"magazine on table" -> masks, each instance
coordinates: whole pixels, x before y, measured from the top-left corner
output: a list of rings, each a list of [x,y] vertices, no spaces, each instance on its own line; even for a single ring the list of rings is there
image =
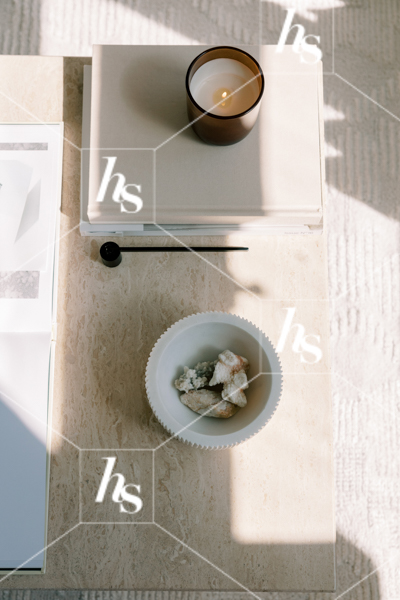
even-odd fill
[[[63,131],[63,123],[31,123],[27,124],[0,124],[0,470],[4,487],[8,492],[0,494],[0,570],[10,570],[17,567],[35,572],[44,570],[46,537],[49,474],[50,428],[55,340],[54,334],[57,302],[57,267],[61,194]]]

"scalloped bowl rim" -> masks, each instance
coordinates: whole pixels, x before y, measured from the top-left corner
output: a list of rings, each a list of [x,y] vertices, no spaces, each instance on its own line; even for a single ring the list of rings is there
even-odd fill
[[[268,337],[253,323],[235,314],[215,311],[196,313],[178,320],[163,333],[154,345],[147,362],[145,379],[147,396],[151,407],[157,419],[168,432],[181,441],[200,448],[215,449],[227,448],[242,443],[257,434],[271,419],[280,401],[282,390],[282,370],[279,358],[274,347]],[[196,325],[209,324],[214,322],[231,325],[242,329],[260,343],[271,367],[271,387],[268,400],[258,416],[245,427],[237,431],[228,433],[217,437],[208,435],[191,430],[189,425],[184,428],[177,428],[177,422],[159,399],[159,393],[156,380],[150,374],[156,371],[158,363],[166,348],[177,334]],[[194,414],[193,421],[197,420],[200,415]]]

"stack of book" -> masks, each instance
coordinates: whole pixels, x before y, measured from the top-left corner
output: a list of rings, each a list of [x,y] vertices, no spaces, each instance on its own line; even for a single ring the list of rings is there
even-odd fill
[[[321,233],[322,229],[324,173],[322,103],[322,64],[304,64],[289,45],[280,53],[275,46],[251,46],[243,48],[260,62],[265,78],[265,89],[257,125],[244,140],[234,145],[224,147],[207,145],[198,138],[190,126],[186,112],[185,74],[191,61],[209,46],[94,46],[92,67],[85,67],[82,146],[81,215],[81,235],[222,235],[234,232],[293,234]]]

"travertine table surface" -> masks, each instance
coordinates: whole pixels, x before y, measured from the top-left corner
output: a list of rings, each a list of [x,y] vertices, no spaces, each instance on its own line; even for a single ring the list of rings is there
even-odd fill
[[[52,448],[47,566],[45,575],[13,575],[1,583],[2,588],[70,588],[160,590],[334,590],[335,581],[334,552],[335,532],[332,449],[328,307],[324,236],[232,236],[225,238],[184,239],[185,243],[248,245],[249,253],[207,254],[203,258],[190,254],[126,254],[118,269],[108,269],[99,261],[99,248],[104,238],[82,238],[79,233],[79,201],[82,85],[83,66],[91,59],[34,57],[0,57],[0,108],[3,122],[65,121],[65,136],[58,300],[58,324],[52,428]],[[160,335],[174,322],[190,314],[212,310],[232,312],[257,324],[276,346],[289,313],[303,327],[308,343],[321,348],[321,357],[304,348],[293,351],[296,329],[290,331],[280,356],[284,377],[283,393],[277,412],[265,428],[248,442],[225,451],[199,450],[170,438],[152,415],[144,389],[144,373],[148,355]],[[120,512],[109,496],[102,504],[94,502],[108,457],[117,457],[114,472],[123,473],[127,483],[140,484],[143,509],[133,517]],[[128,244],[177,245],[175,239],[129,239]]]

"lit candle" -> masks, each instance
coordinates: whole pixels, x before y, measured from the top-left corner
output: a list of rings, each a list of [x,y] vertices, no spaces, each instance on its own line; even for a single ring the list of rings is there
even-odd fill
[[[189,67],[186,78],[187,101],[188,115],[194,130],[202,140],[212,144],[221,145],[227,145],[235,143],[246,137],[256,122],[264,87],[264,79],[261,68],[257,62],[250,54],[239,49],[225,46],[208,49],[198,56]]]
[[[249,109],[256,101],[259,95],[259,88],[256,75],[245,65],[236,60],[225,58],[219,58],[203,64],[195,73],[190,84],[190,90],[194,99],[201,108],[216,115],[228,116],[237,115]]]

